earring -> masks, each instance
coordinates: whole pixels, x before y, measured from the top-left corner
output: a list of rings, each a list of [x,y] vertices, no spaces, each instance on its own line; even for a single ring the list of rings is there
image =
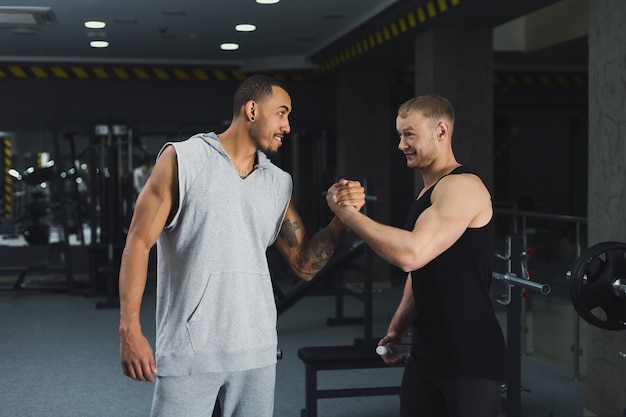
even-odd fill
[[[253,122],[254,122],[255,119],[254,116],[250,116],[250,121]]]

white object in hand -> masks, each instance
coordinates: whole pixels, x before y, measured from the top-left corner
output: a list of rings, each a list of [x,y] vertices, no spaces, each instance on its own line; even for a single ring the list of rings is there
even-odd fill
[[[381,356],[386,355],[388,352],[389,354],[389,348],[386,346],[384,346],[380,345],[382,346],[377,346],[376,351],[377,354]]]
[[[393,359],[397,357],[408,357],[410,353],[410,345],[393,345],[388,343],[387,345],[376,346],[376,353],[381,356],[385,356],[388,359]]]

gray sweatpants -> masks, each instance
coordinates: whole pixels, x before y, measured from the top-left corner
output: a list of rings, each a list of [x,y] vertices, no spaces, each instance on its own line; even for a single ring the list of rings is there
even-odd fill
[[[157,377],[153,397],[151,417],[211,417],[217,399],[219,396],[223,417],[273,417],[276,366],[267,367],[237,372],[209,373],[178,377]]]

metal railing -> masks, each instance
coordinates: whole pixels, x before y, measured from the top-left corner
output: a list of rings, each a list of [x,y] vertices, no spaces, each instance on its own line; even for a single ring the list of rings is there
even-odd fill
[[[531,261],[532,266],[541,281],[551,278],[553,287],[560,287],[565,291],[553,292],[553,296],[564,298],[569,304],[570,300],[567,283],[565,276],[587,245],[587,219],[583,217],[561,215],[501,208],[496,208],[495,212],[496,220],[496,233],[503,235],[507,233],[519,234],[522,239],[522,247],[526,250],[533,248],[533,258],[538,258],[537,262]],[[580,317],[572,307],[572,341],[571,350],[573,357],[572,363],[575,380],[581,380],[580,368],[581,344]],[[572,250],[560,258],[558,263],[554,261],[554,252],[565,240]],[[557,269],[560,273],[552,273],[549,268],[541,268],[549,263],[558,264]]]

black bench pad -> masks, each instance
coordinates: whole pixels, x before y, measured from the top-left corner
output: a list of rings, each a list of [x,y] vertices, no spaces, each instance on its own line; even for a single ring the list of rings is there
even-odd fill
[[[354,369],[365,368],[388,367],[382,359],[375,351],[376,346],[364,345],[355,345],[353,346],[331,346],[305,347],[298,350],[298,356],[304,363],[315,367],[319,369]]]

